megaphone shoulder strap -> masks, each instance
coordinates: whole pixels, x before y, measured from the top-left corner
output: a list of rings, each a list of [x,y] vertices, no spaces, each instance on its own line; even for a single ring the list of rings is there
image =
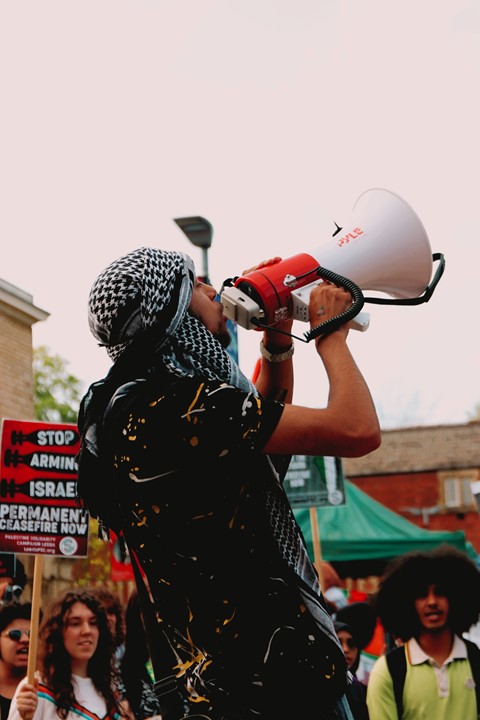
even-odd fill
[[[425,303],[429,301],[435,289],[445,270],[445,259],[443,254],[439,253],[432,254],[432,261],[439,261],[439,265],[432,280],[421,296],[412,298],[375,298],[365,297],[364,299],[366,303],[387,305],[417,305]]]

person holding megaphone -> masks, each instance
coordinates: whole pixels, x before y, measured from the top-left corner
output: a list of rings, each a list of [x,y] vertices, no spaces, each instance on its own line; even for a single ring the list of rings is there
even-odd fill
[[[91,385],[80,406],[79,425],[82,441],[79,457],[78,491],[84,506],[108,529],[123,538],[149,592],[142,592],[144,614],[153,614],[156,620],[148,638],[162,713],[165,719],[182,717],[170,709],[178,697],[188,713],[217,720],[268,720],[295,717],[319,720],[353,719],[345,697],[348,679],[345,658],[321,592],[317,576],[281,483],[291,454],[355,457],[369,453],[380,445],[379,423],[369,389],[347,346],[348,329],[344,324],[310,343],[318,358],[318,375],[311,376],[312,400],[317,390],[322,364],[326,371],[330,390],[327,406],[319,409],[292,405],[294,372],[290,317],[262,331],[260,372],[254,386],[225,351],[229,338],[224,311],[212,286],[199,282],[191,258],[179,252],[142,247],[112,262],[95,280],[89,296],[89,324],[94,336],[114,362],[107,377]],[[308,302],[311,328],[344,312],[353,303],[350,293],[328,281],[313,288]],[[257,269],[277,264],[279,257],[257,265]]]

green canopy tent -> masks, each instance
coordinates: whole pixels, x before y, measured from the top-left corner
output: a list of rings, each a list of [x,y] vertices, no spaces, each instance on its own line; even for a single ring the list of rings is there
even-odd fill
[[[463,531],[430,531],[419,527],[377,502],[349,481],[345,480],[346,505],[316,508],[322,557],[333,565],[341,577],[367,577],[373,575],[381,575],[386,565],[392,558],[413,550],[429,551],[441,544],[446,543],[464,552],[473,559],[477,559],[477,554],[471,544],[467,542]],[[309,508],[300,508],[293,511],[304,535],[310,557],[315,558],[312,537],[312,527]]]

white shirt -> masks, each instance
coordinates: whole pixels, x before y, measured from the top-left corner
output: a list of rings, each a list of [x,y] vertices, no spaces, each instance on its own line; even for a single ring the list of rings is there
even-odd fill
[[[107,715],[107,710],[105,700],[95,687],[91,678],[83,678],[72,674],[74,691],[77,703],[90,713],[97,716],[101,720]],[[57,706],[54,698],[51,692],[40,687],[38,695],[38,704],[32,720],[59,720],[57,713]],[[8,720],[22,720],[17,707],[17,696],[20,689],[27,681],[25,677],[19,684],[12,700]],[[67,720],[79,720],[82,716],[81,708],[68,711]]]

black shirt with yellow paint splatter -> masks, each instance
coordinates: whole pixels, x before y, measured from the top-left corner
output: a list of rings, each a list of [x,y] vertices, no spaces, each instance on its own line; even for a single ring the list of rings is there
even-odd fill
[[[262,450],[281,417],[284,405],[268,401],[219,381],[201,378],[179,379],[156,375],[121,387],[109,405],[106,418],[125,540],[140,561],[155,603],[160,629],[170,646],[155,677],[175,674],[193,708],[214,718],[280,718],[294,696],[298,712],[315,712],[314,717],[337,717],[327,710],[342,693],[345,685],[344,656],[334,639],[326,611],[320,625],[311,614],[312,598],[319,604],[316,613],[324,613],[314,572],[304,550],[303,540],[287,501],[274,463]],[[300,547],[306,571],[300,579],[294,557]],[[287,523],[276,524],[277,515],[287,515]],[[327,714],[318,715],[319,703]]]

